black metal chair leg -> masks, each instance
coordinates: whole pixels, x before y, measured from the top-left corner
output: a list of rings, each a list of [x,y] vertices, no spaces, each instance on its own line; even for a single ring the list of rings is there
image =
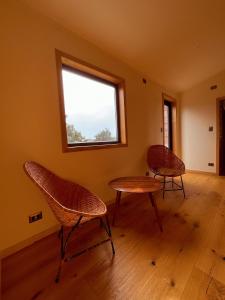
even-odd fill
[[[69,239],[71,235],[74,231],[79,225],[82,218],[82,216],[80,216],[78,220],[74,226],[72,228],[68,234],[67,237],[64,243],[64,233],[63,226],[61,227],[60,234],[61,239],[60,256],[60,261],[58,269],[55,280],[56,284],[57,283],[59,282],[62,268],[63,263],[64,265],[66,249]]]
[[[100,217],[100,223],[105,230],[109,238],[105,240],[99,242],[81,251],[76,253],[69,257],[66,257],[66,251],[67,245],[72,234],[76,228],[78,228],[82,218],[82,216],[80,216],[80,217],[76,223],[72,228],[67,235],[67,237],[65,238],[63,226],[61,227],[60,234],[61,242],[60,257],[60,261],[57,273],[55,278],[55,282],[57,283],[59,282],[63,264],[67,261],[84,253],[106,242],[111,242],[112,251],[113,255],[115,254],[115,250],[113,242],[112,237],[110,226],[107,215],[105,217],[106,221],[105,223],[103,217]]]
[[[112,250],[113,255],[115,255],[115,250],[112,238],[111,230],[110,225],[107,214],[105,217],[106,221],[107,228],[105,228],[106,231],[110,239]]]
[[[59,236],[61,244],[60,249],[60,261],[57,273],[55,278],[55,282],[58,283],[60,279],[61,271],[64,260],[65,255],[64,250],[64,230],[62,225],[59,233]]]
[[[58,238],[61,239],[61,236],[63,231],[63,227],[62,225],[58,233]]]
[[[183,175],[180,176],[181,180],[182,187],[184,198],[186,197],[184,187],[182,176]]]
[[[64,257],[62,258],[61,258],[57,273],[55,279],[55,283],[58,283],[60,279],[61,272],[64,261]]]

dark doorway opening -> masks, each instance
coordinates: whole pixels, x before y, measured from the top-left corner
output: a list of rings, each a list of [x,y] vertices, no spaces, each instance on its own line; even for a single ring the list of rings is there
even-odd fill
[[[169,149],[173,150],[173,132],[172,119],[172,104],[170,101],[166,100],[164,100],[164,136],[164,145],[168,147]]]
[[[224,176],[225,176],[225,99],[219,101],[219,125],[218,129],[219,131],[219,175]]]

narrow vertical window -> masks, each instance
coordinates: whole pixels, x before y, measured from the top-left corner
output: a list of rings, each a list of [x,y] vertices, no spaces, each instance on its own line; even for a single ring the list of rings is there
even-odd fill
[[[172,139],[173,135],[172,130],[173,130],[172,125],[172,106],[171,102],[165,100],[164,103],[164,145],[168,147],[169,149],[173,150],[173,143]]]
[[[162,114],[163,112],[162,120],[163,118],[163,144],[173,151],[175,153],[177,153],[177,107],[177,103],[176,99],[168,95],[163,93],[162,96],[163,106],[162,104],[163,109]]]

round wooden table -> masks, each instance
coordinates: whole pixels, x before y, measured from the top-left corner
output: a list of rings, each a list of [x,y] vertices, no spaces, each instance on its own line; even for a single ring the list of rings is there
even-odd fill
[[[160,229],[162,232],[163,230],[162,226],[158,212],[157,206],[152,194],[152,192],[159,191],[160,189],[160,181],[157,180],[151,177],[145,176],[131,176],[129,177],[125,177],[117,178],[109,182],[109,186],[117,191],[116,201],[115,206],[112,225],[116,225],[115,224],[116,215],[120,205],[121,194],[122,192],[139,193],[148,193],[151,203],[155,211],[156,218]]]

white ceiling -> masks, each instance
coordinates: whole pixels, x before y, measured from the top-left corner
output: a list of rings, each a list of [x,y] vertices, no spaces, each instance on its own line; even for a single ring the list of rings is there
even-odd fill
[[[97,46],[106,52],[126,63],[135,69],[145,74],[154,81],[170,89],[178,92],[186,90],[201,81],[225,69],[225,0],[100,0],[24,0],[31,6]]]

